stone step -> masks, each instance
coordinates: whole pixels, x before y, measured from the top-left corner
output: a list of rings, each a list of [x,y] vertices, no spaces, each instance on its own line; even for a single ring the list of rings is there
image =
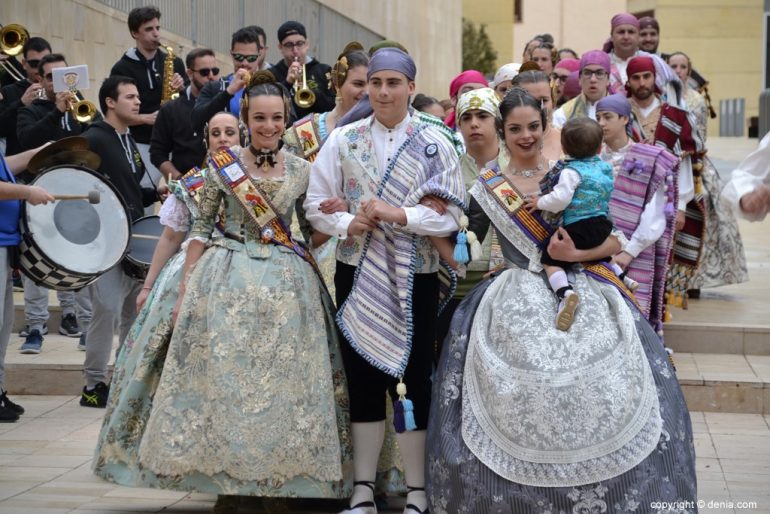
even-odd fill
[[[711,354],[723,354],[756,355],[770,356],[770,325],[756,325],[746,324],[677,322],[672,321],[665,324],[664,329],[665,344],[676,352]]]
[[[770,356],[760,355],[716,354],[677,352],[673,356],[679,379],[690,411],[749,413],[770,415]],[[17,351],[23,340],[15,336],[7,351],[5,387],[13,394],[50,395],[67,395],[78,394],[83,385],[82,369],[85,353],[77,350],[77,339],[52,334],[45,337],[41,355],[23,355]],[[117,349],[117,338],[113,344]]]

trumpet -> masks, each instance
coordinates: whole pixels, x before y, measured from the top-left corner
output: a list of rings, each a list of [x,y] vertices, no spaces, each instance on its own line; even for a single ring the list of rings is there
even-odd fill
[[[316,102],[316,94],[307,86],[306,65],[303,63],[301,74],[302,78],[300,87],[299,81],[295,81],[294,86],[295,93],[294,96],[294,100],[297,105],[302,108],[309,108]]]
[[[91,102],[84,99],[80,100],[74,90],[70,91],[72,98],[72,105],[70,109],[73,117],[80,123],[87,123],[93,121],[96,115],[96,106]]]
[[[11,24],[4,26],[0,25],[0,52],[10,56],[15,56],[22,52],[24,45],[30,36],[26,28],[18,24]],[[3,68],[13,79],[19,81],[25,78],[13,65],[4,61],[0,61]]]

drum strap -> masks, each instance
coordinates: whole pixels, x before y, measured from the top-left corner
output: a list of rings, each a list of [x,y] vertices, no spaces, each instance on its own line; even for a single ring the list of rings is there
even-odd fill
[[[322,285],[324,282],[318,266],[310,252],[292,238],[290,231],[278,214],[268,196],[252,178],[245,171],[236,154],[232,150],[228,149],[209,157],[210,169],[214,171],[213,175],[230,192],[249,217],[256,225],[263,243],[270,243],[290,249],[311,265],[319,277]]]

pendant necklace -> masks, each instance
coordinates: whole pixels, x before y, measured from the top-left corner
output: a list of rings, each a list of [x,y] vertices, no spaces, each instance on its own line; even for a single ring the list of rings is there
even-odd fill
[[[542,171],[543,167],[543,163],[541,161],[535,168],[531,169],[518,170],[512,167],[509,171],[510,174],[514,176],[522,176],[526,178],[530,178],[541,171]]]

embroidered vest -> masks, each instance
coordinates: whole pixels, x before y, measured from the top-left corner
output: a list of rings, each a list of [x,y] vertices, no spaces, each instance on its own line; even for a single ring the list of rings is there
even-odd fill
[[[563,218],[564,225],[568,225],[584,219],[603,216],[608,216],[608,206],[613,187],[613,173],[610,165],[601,161],[599,157],[595,156],[587,159],[576,159],[567,161],[566,166],[578,172],[581,177],[581,182],[575,191],[571,202],[564,211]]]

